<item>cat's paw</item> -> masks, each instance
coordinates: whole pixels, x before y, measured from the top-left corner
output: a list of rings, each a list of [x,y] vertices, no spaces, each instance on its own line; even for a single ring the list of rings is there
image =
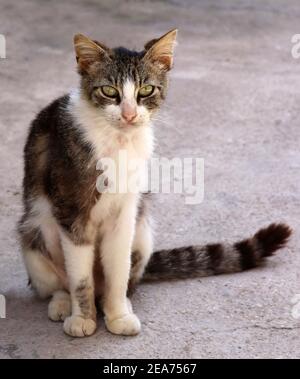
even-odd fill
[[[70,316],[65,319],[63,328],[65,333],[71,336],[76,337],[80,337],[89,336],[93,334],[95,332],[96,328],[96,323],[94,320],[90,319],[85,319],[79,316]]]
[[[111,320],[105,319],[106,326],[109,331],[114,334],[123,335],[136,335],[140,332],[141,328],[141,324],[138,318],[135,314],[131,313],[127,314],[122,317],[115,319]]]
[[[64,297],[58,298],[53,297],[48,306],[48,317],[53,321],[64,321],[67,317],[71,315],[71,300],[69,295]]]

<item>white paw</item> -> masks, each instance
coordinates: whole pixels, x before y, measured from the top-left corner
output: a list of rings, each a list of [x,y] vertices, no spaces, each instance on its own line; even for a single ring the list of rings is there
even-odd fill
[[[63,327],[65,333],[71,336],[76,337],[80,337],[89,336],[93,334],[95,332],[96,328],[96,323],[94,320],[90,319],[85,319],[79,316],[70,316],[65,319]]]
[[[67,317],[71,315],[71,302],[70,297],[65,296],[67,297],[63,298],[59,298],[61,299],[54,298],[49,302],[48,309],[48,317],[53,321],[64,321]]]
[[[123,316],[123,317],[111,320],[105,319],[106,326],[109,331],[114,334],[123,335],[135,335],[139,333],[141,329],[141,325],[139,320],[137,316],[135,314],[131,313]]]

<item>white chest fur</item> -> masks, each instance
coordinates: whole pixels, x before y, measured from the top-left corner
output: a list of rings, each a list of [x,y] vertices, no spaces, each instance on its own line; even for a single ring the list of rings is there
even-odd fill
[[[96,158],[98,168],[102,167],[105,160],[112,161],[116,170],[114,178],[115,184],[114,191],[107,193],[103,193],[91,212],[91,218],[93,222],[98,223],[110,214],[118,211],[128,200],[134,197],[138,200],[139,194],[136,186],[132,185],[137,182],[142,183],[142,178],[145,174],[146,162],[150,159],[153,149],[153,138],[152,127],[149,122],[139,126],[121,130],[109,124],[107,120],[102,116],[100,111],[84,100],[76,92],[71,95],[71,99],[69,110],[75,120],[76,125],[84,131],[84,135],[87,141],[93,146],[94,154]],[[127,184],[124,187],[124,178]]]

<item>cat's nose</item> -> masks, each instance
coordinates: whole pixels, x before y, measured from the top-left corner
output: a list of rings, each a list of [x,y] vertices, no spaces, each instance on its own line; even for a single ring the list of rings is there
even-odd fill
[[[122,111],[121,114],[122,118],[128,123],[131,123],[136,119],[137,115],[136,107],[126,105],[122,107]]]
[[[123,119],[130,123],[133,122],[136,117],[136,113],[132,114],[126,114],[122,113],[122,117],[125,118]]]
[[[125,121],[129,123],[133,122],[137,115],[137,113],[135,112],[130,113],[126,113],[122,112],[122,117]]]

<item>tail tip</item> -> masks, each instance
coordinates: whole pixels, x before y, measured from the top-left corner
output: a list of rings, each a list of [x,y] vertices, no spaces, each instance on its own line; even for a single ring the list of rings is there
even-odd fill
[[[267,227],[258,231],[255,235],[255,237],[262,247],[263,249],[263,256],[266,257],[270,256],[277,250],[284,247],[287,243],[292,233],[292,229],[288,225],[284,223],[272,223]]]

